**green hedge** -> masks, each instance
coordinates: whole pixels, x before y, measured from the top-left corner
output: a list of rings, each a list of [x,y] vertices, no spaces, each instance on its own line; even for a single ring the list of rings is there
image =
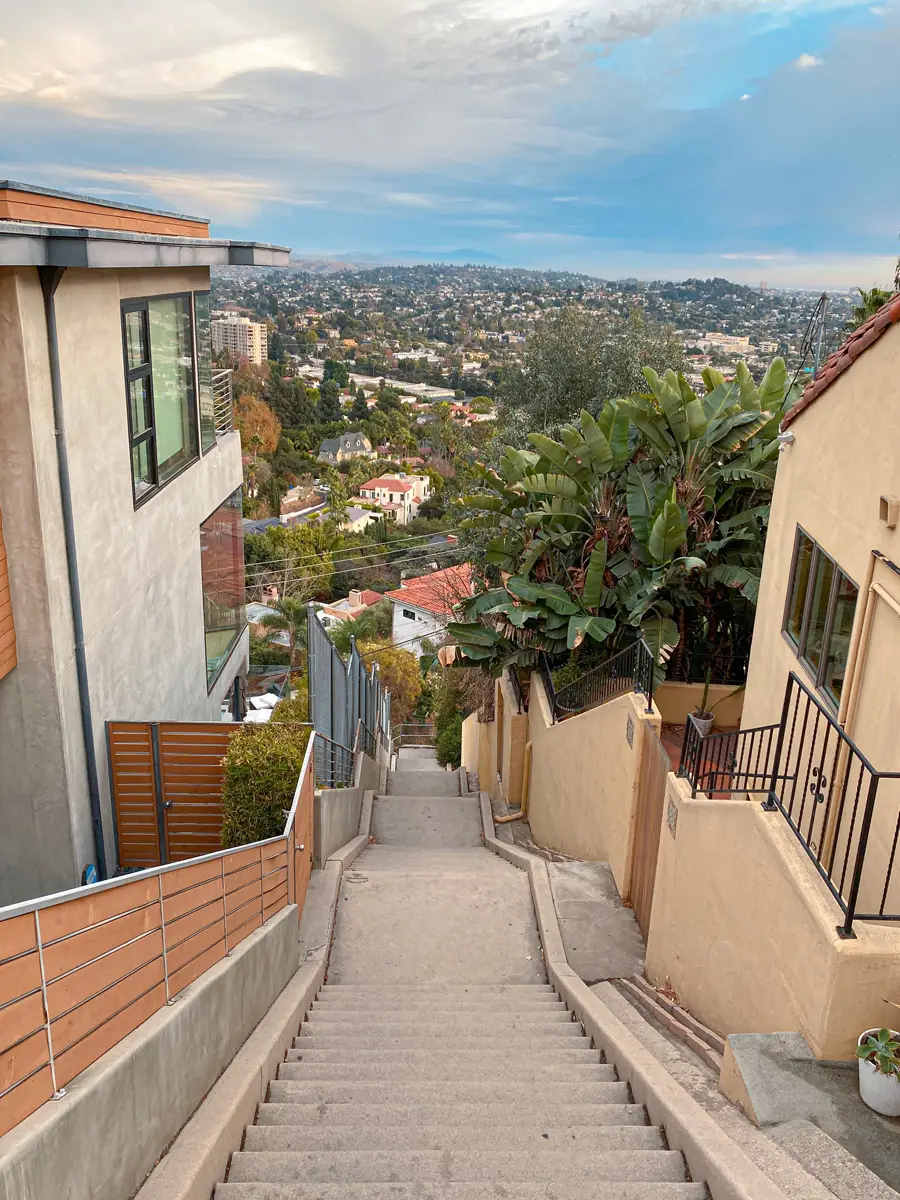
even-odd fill
[[[224,780],[222,797],[223,819],[222,845],[226,848],[248,844],[281,835],[284,831],[286,812],[290,809],[302,767],[310,731],[308,727],[265,724],[242,726],[233,736],[224,760]]]
[[[440,765],[445,766],[450,765],[454,770],[460,766],[461,758],[461,738],[463,718],[461,714],[457,712],[449,722],[445,724],[436,737],[436,756]]]
[[[282,699],[275,707],[271,720],[278,722],[295,722],[304,723],[309,721],[309,704],[308,691],[305,680],[298,680],[294,687],[295,695],[289,699]]]

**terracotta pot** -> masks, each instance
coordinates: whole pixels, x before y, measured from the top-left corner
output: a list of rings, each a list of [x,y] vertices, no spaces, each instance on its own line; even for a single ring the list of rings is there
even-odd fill
[[[865,1104],[879,1114],[890,1117],[900,1116],[900,1077],[886,1074],[878,1070],[872,1062],[859,1059],[859,1085],[860,1095]],[[858,1040],[858,1045],[862,1045],[869,1036],[878,1034],[878,1029],[871,1029],[864,1032]],[[892,1037],[900,1039],[900,1035],[892,1030]]]

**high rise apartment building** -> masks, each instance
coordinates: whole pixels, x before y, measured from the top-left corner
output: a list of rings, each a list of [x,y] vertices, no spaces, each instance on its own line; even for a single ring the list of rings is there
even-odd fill
[[[262,365],[268,358],[268,332],[265,324],[252,322],[247,317],[229,316],[228,318],[211,321],[213,352],[227,350],[237,357],[244,358],[254,365]]]

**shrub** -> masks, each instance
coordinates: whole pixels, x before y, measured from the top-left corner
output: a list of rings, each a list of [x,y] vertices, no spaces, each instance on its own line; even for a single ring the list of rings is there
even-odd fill
[[[288,665],[290,656],[287,648],[250,634],[250,664],[259,666],[272,665]]]
[[[271,720],[277,722],[292,722],[305,723],[309,721],[309,704],[308,687],[304,677],[294,682],[294,693],[293,697],[280,700],[273,711]]]
[[[277,836],[283,833],[287,812],[290,808],[303,764],[310,729],[267,724],[242,726],[233,736],[224,760],[224,780],[222,797],[223,819],[222,843],[225,848],[243,845]]]
[[[460,766],[461,758],[462,716],[458,711],[437,735],[435,748],[437,760],[441,766],[449,765],[455,769]]]

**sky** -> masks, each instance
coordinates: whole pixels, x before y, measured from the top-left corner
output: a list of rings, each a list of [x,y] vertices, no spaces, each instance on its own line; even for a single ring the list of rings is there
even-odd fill
[[[746,282],[794,286],[889,286],[900,245],[900,134],[892,100],[900,47],[900,0],[876,4],[834,0],[321,0],[159,0],[148,6],[115,0],[0,0],[0,177],[211,217],[214,234],[288,244],[297,255],[436,259],[446,256],[518,266],[577,270],[604,277],[674,278],[719,275]]]

